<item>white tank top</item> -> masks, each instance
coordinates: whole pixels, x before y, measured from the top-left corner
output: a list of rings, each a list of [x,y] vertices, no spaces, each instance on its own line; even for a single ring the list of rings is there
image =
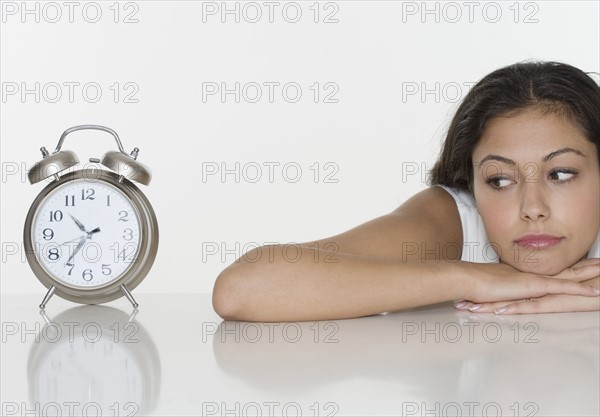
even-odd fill
[[[482,263],[496,263],[500,261],[493,246],[489,241],[486,234],[482,219],[478,212],[474,199],[470,194],[462,190],[442,185],[435,185],[444,189],[453,197],[456,202],[461,221],[463,236],[463,244],[461,260],[464,261]],[[595,241],[587,254],[587,258],[600,258],[600,230]]]

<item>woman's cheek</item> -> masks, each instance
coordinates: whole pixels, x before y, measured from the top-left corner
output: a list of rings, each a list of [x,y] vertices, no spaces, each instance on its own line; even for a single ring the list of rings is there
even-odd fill
[[[565,233],[571,238],[573,244],[588,240],[594,241],[597,236],[598,230],[600,226],[600,194],[597,192],[590,192],[591,188],[576,192],[570,193],[567,197],[557,201],[553,211],[553,216],[564,228]]]

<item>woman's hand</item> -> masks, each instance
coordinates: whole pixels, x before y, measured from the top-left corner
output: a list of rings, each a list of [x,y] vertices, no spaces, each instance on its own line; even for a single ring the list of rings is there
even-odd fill
[[[568,293],[550,293],[538,297],[524,298],[501,301],[477,303],[469,301],[463,301],[455,303],[455,308],[459,310],[468,310],[472,312],[493,312],[497,314],[524,314],[558,312],[593,311],[600,310],[600,298]],[[580,261],[574,265],[549,278],[572,281],[588,285],[597,289],[600,288],[600,258],[588,258]]]

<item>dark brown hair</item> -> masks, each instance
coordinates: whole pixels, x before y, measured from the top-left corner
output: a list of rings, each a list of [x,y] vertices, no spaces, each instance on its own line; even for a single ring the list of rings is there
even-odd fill
[[[553,113],[566,117],[578,126],[587,138],[596,145],[600,162],[600,86],[589,76],[579,69],[563,63],[553,62],[520,62],[494,71],[479,81],[467,94],[458,108],[452,120],[443,146],[437,161],[429,173],[428,184],[433,185],[439,184],[457,188],[472,193],[472,152],[482,135],[488,121],[496,117],[516,114],[529,108],[536,108],[545,113]]]

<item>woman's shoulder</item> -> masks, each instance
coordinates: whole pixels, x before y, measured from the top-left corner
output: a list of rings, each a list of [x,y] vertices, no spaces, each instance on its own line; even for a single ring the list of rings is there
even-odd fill
[[[448,191],[442,186],[433,186],[418,192],[404,202],[401,206],[396,209],[393,213],[400,213],[406,211],[407,209],[420,211],[421,212],[425,211],[438,217],[437,215],[448,216],[449,212],[454,208],[456,208],[456,196]]]
[[[462,243],[462,253],[461,260],[465,261],[483,263],[498,262],[498,259],[494,252],[489,250],[489,242],[482,219],[478,211],[475,200],[471,193],[458,188],[441,185],[436,185],[431,188],[438,188],[442,193],[446,193],[455,202],[460,220],[463,238]]]
[[[452,197],[455,201],[457,205],[462,205],[471,208],[476,208],[476,204],[473,196],[468,192],[459,188],[451,187],[444,185],[438,184],[431,187],[431,188],[435,188],[442,189]]]

